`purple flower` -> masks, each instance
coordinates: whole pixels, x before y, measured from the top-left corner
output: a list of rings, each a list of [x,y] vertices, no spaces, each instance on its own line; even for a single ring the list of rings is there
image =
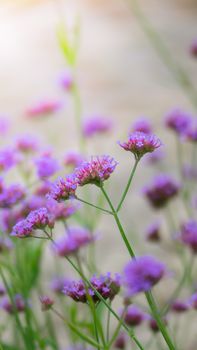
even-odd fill
[[[157,149],[153,152],[148,154],[146,159],[149,164],[153,165],[158,163],[165,157],[165,153],[163,149],[159,148]]]
[[[193,123],[185,132],[184,134],[184,138],[188,141],[193,142],[197,142],[197,123]]]
[[[160,236],[160,223],[158,222],[156,222],[152,224],[148,227],[146,234],[146,238],[147,240],[152,242],[156,242],[160,241],[161,237]]]
[[[3,208],[8,208],[16,204],[22,199],[24,198],[25,194],[25,192],[23,188],[18,184],[13,184],[8,187],[4,187],[0,193],[0,207]]]
[[[1,136],[5,136],[8,132],[10,128],[10,121],[8,117],[6,116],[0,116],[0,134]]]
[[[77,186],[76,178],[75,175],[71,174],[72,175],[68,175],[64,178],[60,178],[53,184],[48,196],[49,200],[51,198],[59,202],[60,201],[67,200],[73,197],[75,197],[75,193]]]
[[[53,278],[50,284],[50,287],[52,291],[56,293],[61,293],[62,295],[62,291],[64,287],[68,282],[68,280],[63,277],[56,277],[54,278]]]
[[[51,218],[49,213],[47,209],[48,208],[42,207],[44,208],[40,208],[31,212],[30,213],[27,217],[26,220],[31,224],[34,229],[44,229],[46,226],[53,227],[53,221],[51,221]]]
[[[165,271],[165,268],[163,264],[155,259],[154,257],[150,256],[142,256],[131,260],[126,266],[124,270],[124,283],[127,289],[127,296],[129,297],[141,292],[145,292],[150,290],[155,284],[157,284],[164,275]]]
[[[35,160],[35,165],[36,163],[38,177],[42,179],[45,178],[47,178],[53,175],[59,170],[59,166],[58,161],[54,158],[52,157],[50,153],[45,153]]]
[[[74,84],[73,77],[70,71],[67,71],[63,73],[60,79],[60,84],[63,89],[67,91],[69,91],[73,88]]]
[[[135,132],[142,132],[146,134],[151,134],[152,130],[152,127],[150,121],[146,118],[142,117],[138,119],[133,123],[132,127],[132,131]]]
[[[190,180],[197,180],[197,165],[196,167],[188,164],[187,164],[183,166],[183,171],[182,169],[184,177]]]
[[[64,220],[70,217],[71,216],[78,210],[79,206],[77,205],[73,205],[72,203],[68,203],[62,202],[58,203],[56,200],[50,199],[46,202],[46,206],[51,215],[52,216],[53,216],[56,221],[59,220]]]
[[[80,153],[72,151],[70,151],[65,154],[63,162],[65,166],[70,166],[75,168],[76,167],[80,166],[81,164],[84,160],[84,158]]]
[[[94,184],[98,186],[101,186],[104,181],[108,179],[115,169],[117,165],[117,162],[112,158],[110,156],[104,155],[105,156],[100,156],[94,157],[88,162],[83,162],[80,167],[76,168],[75,174],[77,182],[80,186],[83,186],[87,184]]]
[[[33,224],[25,219],[24,219],[20,221],[13,227],[11,234],[12,236],[21,237],[25,237],[30,236],[33,232]]]
[[[168,113],[168,114],[165,121],[166,126],[171,129],[175,132],[180,135],[180,134],[184,133],[186,129],[190,126],[191,120],[191,116],[187,113],[179,109],[175,109]]]
[[[159,332],[159,328],[157,323],[155,319],[150,316],[148,317],[149,319],[149,326],[151,330],[155,333]],[[167,325],[167,321],[166,317],[164,318],[162,319],[164,320],[162,320],[165,325]]]
[[[147,134],[143,132],[138,132],[131,133],[127,142],[119,143],[119,144],[124,150],[129,151],[134,154],[135,158],[139,159],[147,153],[150,153],[161,146],[161,142],[156,136],[151,134]]]
[[[2,296],[6,294],[6,287],[5,289],[4,285],[0,284],[0,296]]]
[[[16,151],[17,150],[10,147],[6,147],[8,148],[1,149],[0,152],[0,171],[6,171],[8,170],[17,164],[21,159]]]
[[[196,311],[197,309],[197,292],[196,292],[190,297],[189,302],[189,303],[193,309],[194,308]]]
[[[180,235],[182,242],[183,242],[190,247],[193,252],[193,253],[197,253],[197,221],[191,220],[186,223],[182,225]]]
[[[191,44],[190,49],[190,53],[195,59],[197,56],[197,37],[196,40],[195,38]]]
[[[59,101],[50,99],[52,100],[44,100],[39,102],[31,107],[27,109],[25,113],[27,117],[32,118],[36,118],[50,115],[58,111],[62,105]]]
[[[125,333],[121,332],[116,339],[114,345],[115,348],[120,349],[125,349],[127,345],[127,340],[128,340]]]
[[[106,275],[102,275],[98,277],[94,276],[90,279],[90,281],[91,285],[95,288],[97,292],[99,292],[104,299],[108,299],[112,300],[119,291],[120,287],[119,280],[119,278],[112,278],[109,273]],[[92,298],[95,303],[99,302],[99,299],[94,290],[92,287],[87,288],[82,280],[78,280],[80,281],[71,281],[67,283],[64,287],[63,292],[66,295],[70,297],[75,301],[78,302],[87,303],[88,301],[88,295],[92,297]]]
[[[170,200],[175,197],[178,193],[180,188],[180,185],[176,182],[169,176],[164,174],[161,174],[156,177],[155,178],[152,184],[148,186],[144,189],[144,192],[148,200],[153,207],[157,209],[164,207],[168,202]]]
[[[84,121],[83,132],[86,137],[91,137],[98,133],[105,133],[111,130],[112,128],[112,121],[109,119],[105,117],[98,116],[96,115],[97,116],[92,116],[88,118]]]
[[[53,305],[54,303],[53,299],[48,296],[44,295],[45,296],[40,296],[40,298],[39,298],[42,305],[42,311],[46,311],[50,309]]]
[[[21,136],[16,139],[15,144],[17,150],[25,153],[29,152],[33,152],[37,151],[38,147],[38,141],[34,136],[27,134]]]
[[[178,300],[174,300],[172,304],[171,305],[171,310],[177,313],[182,313],[188,311],[189,307],[189,303],[181,300],[176,299]]]
[[[4,309],[7,313],[12,314],[16,311],[18,312],[22,312],[24,311],[26,307],[26,303],[24,299],[21,295],[17,294],[16,294],[13,299],[14,299],[14,303],[12,304],[9,298],[6,296],[3,298],[0,305],[2,309]]]
[[[76,253],[80,248],[85,246],[92,242],[94,239],[90,231],[84,228],[78,227],[70,227],[69,230],[69,234],[61,237],[55,241],[55,245],[53,245],[53,248],[56,254],[60,256],[68,256],[68,255]]]
[[[126,311],[126,313],[124,317],[124,320],[126,324],[132,327],[137,326],[141,324],[145,318],[145,316],[143,312],[136,306],[134,305],[130,305]]]

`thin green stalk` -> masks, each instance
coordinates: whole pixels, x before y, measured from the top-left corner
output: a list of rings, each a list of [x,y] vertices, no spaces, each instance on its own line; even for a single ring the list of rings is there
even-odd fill
[[[106,338],[107,342],[109,342],[110,328],[110,318],[111,314],[109,308],[108,310],[107,317],[107,321],[106,334]],[[111,307],[111,300],[109,303]]]
[[[175,348],[172,342],[164,323],[161,318],[157,308],[156,304],[152,295],[151,292],[146,292],[145,295],[148,302],[150,308],[159,328],[167,344],[169,349],[171,350],[175,350]],[[114,215],[115,220],[119,229],[121,235],[123,239],[131,257],[131,258],[135,258],[135,255],[133,249],[132,249],[121,224],[117,214],[110,199],[105,190],[102,186],[101,189],[112,211]]]
[[[127,194],[131,184],[133,178],[138,164],[139,163],[139,159],[136,159],[130,175],[128,182],[124,191],[121,199],[117,207],[116,213],[117,212],[121,209],[121,208]]]
[[[117,213],[108,195],[103,186],[102,185],[101,190],[102,192],[111,209],[116,222],[119,229],[121,235],[124,241],[126,246],[129,253],[132,258],[135,258],[135,255],[125,234],[124,230],[122,226]]]
[[[92,207],[104,212],[104,213],[112,215],[114,214],[110,211],[97,206],[86,201],[78,197],[76,197],[77,200]]]
[[[107,345],[107,347],[109,350],[116,339],[119,333],[121,327],[121,323],[119,322],[112,336]],[[124,317],[127,307],[125,307],[122,314],[121,319],[124,320]]]
[[[179,63],[175,61],[173,56],[172,56],[170,51],[164,43],[159,33],[155,29],[146,17],[143,12],[139,5],[137,0],[129,0],[131,4],[133,11],[140,26],[154,48],[158,55],[166,66],[167,66],[169,70],[173,75],[175,79],[189,99],[195,108],[197,108],[197,93],[187,73]]]

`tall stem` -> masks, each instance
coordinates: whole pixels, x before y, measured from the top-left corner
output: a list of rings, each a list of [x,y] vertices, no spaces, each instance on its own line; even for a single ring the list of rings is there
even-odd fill
[[[175,348],[172,342],[164,323],[160,316],[160,314],[157,308],[157,306],[151,292],[150,291],[145,293],[146,298],[152,313],[156,321],[162,335],[165,340],[167,345],[170,350],[175,350]],[[135,258],[135,254],[127,238],[123,228],[118,217],[117,212],[116,212],[112,203],[104,188],[102,187],[101,186],[101,191],[102,191],[114,215],[115,220],[119,229],[121,235],[124,241],[130,255],[132,259]]]
[[[124,191],[121,199],[118,205],[116,212],[118,212],[121,208],[127,194],[131,184],[133,178],[138,164],[139,163],[139,159],[137,159],[136,158],[135,163],[131,172],[128,182]]]

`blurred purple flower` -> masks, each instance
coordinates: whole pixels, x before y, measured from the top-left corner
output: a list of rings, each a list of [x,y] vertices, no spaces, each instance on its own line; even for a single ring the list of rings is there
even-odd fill
[[[12,184],[8,187],[4,187],[4,188],[0,190],[0,208],[8,208],[16,204],[22,199],[23,199],[25,195],[25,191],[23,187],[21,185],[17,184]]]
[[[190,297],[189,302],[189,303],[193,309],[194,308],[196,311],[197,309],[197,292],[196,292]]]
[[[197,38],[195,38],[191,44],[190,49],[190,53],[195,59],[197,56]]]
[[[74,168],[80,166],[83,161],[84,161],[84,157],[79,153],[74,151],[70,151],[66,153],[64,157],[63,162],[65,166],[70,166]]]
[[[79,186],[83,186],[87,184],[94,184],[98,186],[101,186],[104,181],[108,179],[115,169],[117,165],[117,163],[112,157],[105,155],[104,156],[100,156],[94,157],[88,162],[83,162],[75,171],[76,180],[79,185]]]
[[[146,240],[153,242],[157,242],[161,240],[160,231],[160,224],[159,222],[155,222],[151,224],[148,228],[146,234]]]
[[[47,153],[45,153],[35,160],[35,164],[37,168],[37,173],[39,178],[44,179],[49,177],[53,175],[59,170],[59,166],[58,161],[54,158],[53,158],[51,154],[46,152]]]
[[[113,125],[111,120],[105,117],[95,115],[88,118],[84,121],[83,130],[84,136],[89,137],[91,137],[95,135],[95,134],[104,133],[111,131]]]
[[[52,216],[53,216],[55,220],[64,220],[68,218],[74,214],[78,209],[79,207],[79,205],[75,205],[71,203],[66,203],[62,202],[58,203],[56,200],[50,199],[46,202],[46,206],[51,215]]]
[[[61,108],[62,104],[58,100],[54,100],[50,99],[52,100],[44,100],[39,102],[31,107],[27,109],[25,113],[27,117],[35,119],[39,117],[47,116],[52,114],[56,112]]]
[[[134,305],[130,305],[126,311],[124,318],[125,323],[130,326],[133,327],[137,326],[141,324],[145,318],[144,312],[141,311],[138,307]]]
[[[168,201],[175,197],[178,193],[180,189],[180,185],[174,180],[169,176],[164,174],[160,174],[154,178],[154,180],[152,184],[146,187],[145,186],[144,192],[148,200],[152,206],[156,209],[157,209],[164,207],[168,202]]]
[[[72,87],[73,89],[74,83],[73,76],[71,72],[69,71],[64,71],[60,79],[60,84],[62,88],[66,91],[71,91]]]
[[[125,333],[121,332],[116,339],[114,345],[115,348],[120,349],[124,349],[126,348],[128,339],[127,338]]]
[[[186,223],[182,225],[180,235],[180,239],[181,237],[182,242],[189,246],[193,252],[193,253],[197,253],[197,221],[193,220],[191,220]]]
[[[152,256],[142,256],[131,260],[126,266],[124,270],[124,283],[127,289],[127,296],[129,297],[141,292],[145,292],[150,290],[154,285],[158,283],[163,276],[164,276],[165,270],[164,264],[158,261]]]
[[[53,199],[59,202],[60,201],[68,200],[69,199],[73,197],[75,197],[75,193],[77,186],[76,178],[75,175],[71,174],[72,175],[68,175],[64,178],[60,178],[54,183],[53,183],[50,191],[48,195],[48,199],[52,198]]]
[[[21,158],[18,152],[12,147],[6,147],[8,148],[1,149],[0,152],[0,171],[4,171],[8,170],[19,163],[21,160]]]
[[[2,299],[0,304],[1,308],[7,312],[7,313],[11,314],[15,313],[15,311],[19,312],[23,312],[24,311],[26,307],[26,303],[24,299],[21,295],[17,294],[16,294],[13,299],[14,300],[14,304],[11,303],[10,299],[6,296]]]
[[[175,132],[180,135],[183,134],[190,125],[192,117],[187,113],[179,109],[173,109],[172,111],[167,114],[165,121],[166,126],[171,129]]]
[[[178,299],[177,299],[173,301],[171,305],[171,310],[175,312],[176,313],[183,313],[187,311],[188,311],[189,307],[189,303]]]
[[[34,152],[38,150],[38,141],[36,137],[32,135],[28,134],[25,134],[18,137],[15,142],[15,146],[17,150],[25,153],[32,152]]]
[[[129,151],[134,154],[135,158],[139,159],[147,153],[150,153],[161,146],[161,142],[156,136],[151,134],[147,134],[143,132],[138,132],[131,133],[127,142],[119,143],[119,144],[124,150]]]
[[[140,118],[139,118],[133,123],[132,128],[131,127],[132,132],[142,132],[146,134],[151,134],[152,132],[152,127],[150,122],[148,118],[142,117]]]

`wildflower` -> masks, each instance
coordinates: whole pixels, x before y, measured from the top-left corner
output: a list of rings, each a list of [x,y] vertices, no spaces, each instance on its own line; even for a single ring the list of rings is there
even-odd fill
[[[59,294],[60,292],[62,295],[62,291],[64,287],[68,282],[68,280],[63,277],[56,277],[54,278],[53,278],[50,284],[50,287],[52,291]]]
[[[38,184],[40,185],[36,188],[35,193],[35,195],[40,196],[46,196],[50,191],[52,187],[52,183],[45,179],[41,179],[44,180],[41,184]]]
[[[193,220],[191,220],[182,225],[180,235],[180,239],[181,237],[182,242],[189,246],[193,252],[193,253],[197,253],[197,221]]]
[[[127,344],[127,339],[125,333],[121,332],[116,339],[114,345],[115,348],[120,349],[125,349]]]
[[[191,44],[190,49],[190,53],[195,59],[197,56],[197,39],[195,39]]]
[[[17,150],[26,153],[31,152],[35,152],[38,148],[38,141],[34,136],[27,134],[21,136],[16,139],[15,144]]]
[[[127,151],[129,151],[134,154],[135,158],[139,159],[147,153],[152,153],[153,151],[161,146],[161,141],[154,135],[136,131],[137,132],[131,133],[127,142],[119,143],[120,146]]]
[[[155,333],[156,333],[160,330],[159,329],[158,325],[155,319],[150,316],[148,317],[149,319],[149,326],[151,330]],[[165,318],[164,317],[163,322],[166,326],[167,324],[167,319]]]
[[[54,158],[48,153],[45,153],[35,160],[35,165],[36,163],[38,177],[42,179],[45,178],[47,178],[55,174],[59,168],[59,166],[58,161]]]
[[[91,137],[95,135],[96,134],[109,132],[112,128],[112,121],[109,119],[108,118],[95,115],[88,118],[84,121],[83,130],[84,136],[89,137]]]
[[[45,116],[47,116],[56,112],[60,109],[61,105],[61,104],[59,101],[55,100],[44,100],[40,102],[39,102],[26,110],[26,116],[31,118],[35,118]]]
[[[6,147],[8,148],[1,149],[0,152],[0,171],[6,171],[13,167],[14,166],[19,162],[21,158],[20,159],[18,152],[17,154],[16,149],[14,149],[11,147]]]
[[[124,317],[124,320],[126,324],[132,327],[137,326],[141,324],[145,318],[145,316],[143,312],[136,306],[134,305],[130,305],[126,311],[126,313]]]
[[[105,156],[100,156],[94,157],[88,162],[84,162],[76,169],[75,174],[77,183],[81,186],[83,186],[87,184],[95,184],[95,185],[100,187],[104,181],[108,179],[115,169],[117,165],[117,162],[112,158],[110,156],[104,155]]]
[[[163,207],[173,198],[178,194],[180,187],[180,185],[169,176],[164,174],[160,174],[154,179],[152,184],[148,186],[144,189],[144,192],[148,200],[153,207],[158,209]]]
[[[51,219],[50,215],[48,211],[45,207],[41,208],[40,208],[31,212],[30,213],[27,217],[26,220],[32,225],[33,229],[44,229],[46,226],[53,227],[53,221],[51,221]]]
[[[13,305],[12,303],[8,297],[6,296],[3,298],[0,305],[2,309],[6,311],[7,313],[12,314],[16,311],[18,312],[22,312],[24,311],[26,307],[26,303],[24,299],[20,294],[16,294],[13,299]]]
[[[90,281],[91,285],[95,288],[97,292],[99,292],[104,299],[108,299],[112,300],[119,291],[120,287],[119,279],[117,278],[112,278],[109,273],[106,275],[102,275],[98,277],[94,276],[90,279]],[[87,303],[88,301],[88,295],[90,296],[95,303],[99,302],[99,299],[94,290],[90,287],[86,288],[85,283],[81,280],[77,281],[73,281],[69,282],[64,286],[63,291],[64,294],[70,297],[75,301],[78,302]]]
[[[42,311],[46,311],[48,310],[53,306],[54,302],[49,296],[43,295],[45,296],[40,296],[40,301],[42,305]]]
[[[30,236],[33,232],[33,224],[25,219],[24,219],[20,221],[13,227],[11,234],[12,236],[21,237],[25,237]]]
[[[127,289],[127,297],[131,296],[140,292],[145,292],[150,290],[154,285],[158,283],[163,276],[165,272],[165,268],[163,264],[151,256],[142,256],[132,260],[127,264],[124,270],[124,282]]]
[[[74,85],[74,82],[73,77],[71,73],[72,72],[67,71],[63,73],[60,80],[60,84],[62,88],[66,91],[71,91]]]
[[[75,193],[77,186],[76,177],[72,174],[70,175],[69,175],[64,178],[60,178],[53,184],[48,196],[48,199],[52,198],[53,199],[59,202],[60,201],[67,200],[73,197],[75,197]]]
[[[192,125],[185,131],[184,136],[187,141],[193,142],[197,142],[197,123]]]
[[[189,303],[187,302],[182,301],[177,299],[176,301],[175,299],[171,305],[171,310],[177,313],[182,313],[188,310],[189,308]]]
[[[90,231],[84,228],[78,227],[70,227],[69,230],[69,235],[61,237],[55,241],[55,245],[53,245],[53,248],[56,254],[60,256],[65,256],[76,253],[80,248],[85,246],[92,242],[94,239]]]
[[[156,223],[150,224],[152,225],[148,227],[146,234],[146,238],[147,240],[152,242],[156,242],[160,241],[161,237],[160,236],[160,224],[158,222],[154,222]]]
[[[84,158],[80,153],[72,151],[70,151],[65,154],[63,162],[65,166],[70,166],[74,168],[80,166],[81,164],[84,160]]]
[[[150,121],[146,118],[143,117],[138,119],[133,123],[132,127],[132,131],[135,132],[142,132],[146,134],[151,134],[152,130],[152,127]]]
[[[191,116],[187,113],[179,109],[175,109],[170,112],[167,115],[165,123],[167,127],[171,129],[176,133],[180,135],[185,132],[186,129],[190,126],[191,120]]]
[[[0,193],[0,207],[3,208],[8,208],[16,204],[22,199],[24,198],[25,194],[25,192],[23,188],[18,184],[13,184],[8,187],[4,187]]]
[[[12,241],[7,237],[0,237],[0,253],[5,252],[6,252],[12,249],[13,247]]]
[[[192,308],[195,308],[193,309],[197,310],[197,292],[196,292],[190,297],[189,302]]]

